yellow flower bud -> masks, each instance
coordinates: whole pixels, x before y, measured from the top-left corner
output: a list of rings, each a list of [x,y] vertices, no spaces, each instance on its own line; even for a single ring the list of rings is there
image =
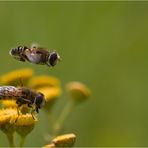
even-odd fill
[[[91,94],[90,89],[85,85],[79,82],[72,82],[68,83],[66,87],[68,92],[70,95],[74,100],[80,102],[78,101],[82,101],[88,98]]]
[[[74,144],[76,139],[76,135],[72,133],[70,134],[66,134],[58,136],[52,140],[52,144],[53,142],[55,146],[58,147],[72,147]]]
[[[41,148],[56,148],[54,143],[53,143],[46,145]]]

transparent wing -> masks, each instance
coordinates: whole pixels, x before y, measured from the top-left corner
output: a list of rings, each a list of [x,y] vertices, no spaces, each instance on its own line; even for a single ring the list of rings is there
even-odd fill
[[[17,88],[13,86],[1,86],[0,89],[0,97],[12,97],[17,95]]]
[[[31,48],[37,48],[41,46],[37,43],[32,43],[31,46]]]
[[[42,54],[38,54],[30,52],[28,52],[25,54],[29,62],[37,64],[41,63],[42,59]]]

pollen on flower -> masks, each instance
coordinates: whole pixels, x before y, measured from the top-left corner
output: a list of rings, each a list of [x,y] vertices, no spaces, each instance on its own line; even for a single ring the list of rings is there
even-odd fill
[[[89,88],[85,85],[79,82],[73,81],[75,82],[72,82],[68,83],[66,87],[68,92],[71,96],[73,98],[78,101],[82,101],[89,97],[91,94],[91,92]]]
[[[60,84],[59,78],[58,80],[56,77],[44,75],[40,75],[42,76],[36,76],[32,78],[29,82],[29,86],[32,88],[36,89],[41,87],[50,86],[59,86]]]
[[[8,123],[13,123],[11,121],[16,119],[17,117],[17,110],[13,108],[9,108],[5,109],[1,109],[0,112],[0,125],[2,125]]]
[[[16,101],[15,100],[5,99],[7,100],[3,100],[1,101],[4,108],[16,108],[17,106]]]
[[[33,119],[32,115],[27,113],[28,114],[20,114],[18,118],[16,123],[14,124],[17,126],[27,126],[34,125],[37,121],[37,119]]]
[[[33,70],[29,68],[22,68],[24,69],[15,70],[8,73],[2,76],[1,76],[0,80],[2,84],[7,85],[18,85],[20,78],[22,78],[20,79],[24,81],[22,82],[27,82],[30,78],[31,77],[33,76]]]

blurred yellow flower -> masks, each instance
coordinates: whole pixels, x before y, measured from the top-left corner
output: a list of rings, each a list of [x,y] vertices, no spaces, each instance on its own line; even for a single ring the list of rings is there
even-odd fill
[[[71,82],[66,85],[66,88],[71,97],[76,101],[82,101],[88,98],[89,96],[90,98],[91,93],[90,89],[85,85],[82,83],[75,81],[73,82]]]
[[[55,143],[51,143],[51,144],[46,145],[41,148],[55,148],[57,147],[53,144]]]
[[[49,87],[45,86],[47,87],[42,87],[37,89],[37,91],[38,91],[44,94],[46,100],[46,104],[47,103],[55,99],[61,95],[61,88],[59,87]]]
[[[41,87],[50,86],[60,86],[60,82],[59,79],[58,79],[55,77],[46,75],[42,75],[40,76],[36,76],[32,78],[29,82],[29,86],[32,88],[36,89]]]
[[[50,111],[50,110],[52,107],[57,98],[61,95],[61,88],[59,87],[51,87],[47,86],[49,87],[46,86],[44,87],[39,88],[36,90],[44,94],[46,101],[45,106],[44,104],[44,108],[48,111]]]
[[[1,84],[6,85],[13,85],[17,86],[18,85],[22,85],[18,83],[20,82],[18,81],[22,81],[24,85],[25,84],[26,84],[29,79],[33,76],[34,71],[32,69],[28,68],[22,68],[24,69],[15,70],[3,75],[3,76],[0,77],[0,80]]]

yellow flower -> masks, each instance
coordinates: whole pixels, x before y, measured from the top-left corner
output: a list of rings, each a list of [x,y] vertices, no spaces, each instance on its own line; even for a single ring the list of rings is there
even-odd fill
[[[44,94],[46,101],[47,102],[49,102],[54,99],[60,96],[61,94],[61,88],[59,87],[42,87],[36,90]]]
[[[33,129],[35,124],[36,124],[37,120],[34,120],[32,116],[33,115],[26,113],[28,114],[20,114],[17,119],[15,124],[16,128],[16,132],[23,137],[24,137],[30,133]]]
[[[37,91],[43,93],[45,97],[46,102],[44,108],[48,110],[49,111],[53,105],[55,101],[61,94],[61,88],[59,87],[51,87],[47,86],[49,87],[46,86],[44,87],[38,88]]]
[[[3,125],[8,123],[12,123],[13,125],[12,120],[14,121],[17,117],[18,115],[17,114],[17,110],[13,108],[9,108],[5,109],[1,109],[0,112],[0,125]]]
[[[13,136],[15,131],[15,127],[14,122],[11,121],[15,121],[18,115],[17,114],[17,110],[13,108],[14,109],[8,108],[6,109],[1,109],[0,112],[0,128],[6,135],[8,139],[9,143],[10,146],[13,147],[14,147],[14,143]]]
[[[4,108],[16,108],[17,106],[16,101],[14,100],[6,99],[1,101]]]
[[[23,80],[22,81],[24,86],[24,82],[26,84],[29,79],[33,76],[33,70],[29,68],[22,68],[24,69],[15,70],[6,74],[2,76],[1,77],[0,79],[2,84],[5,85],[13,85],[17,86],[18,85],[22,85],[18,83],[20,82],[19,81]]]
[[[38,121],[34,119],[33,119],[32,115],[27,113],[28,114],[20,114],[18,118],[16,123],[14,124],[17,126],[28,126],[33,125]]]
[[[52,144],[53,142],[55,146],[58,147],[72,147],[74,144],[76,139],[76,135],[72,133],[70,134],[66,134],[58,136],[52,140]]]
[[[41,148],[56,148],[54,144],[55,143],[51,143],[51,144],[46,145]]]
[[[59,86],[60,84],[59,78],[58,80],[56,77],[44,75],[40,75],[42,76],[36,76],[29,81],[29,86],[32,88],[36,89],[41,87],[50,86]]]
[[[90,89],[85,85],[79,82],[73,81],[75,82],[72,82],[68,83],[66,87],[68,92],[75,101],[82,101],[88,98],[91,94]]]

